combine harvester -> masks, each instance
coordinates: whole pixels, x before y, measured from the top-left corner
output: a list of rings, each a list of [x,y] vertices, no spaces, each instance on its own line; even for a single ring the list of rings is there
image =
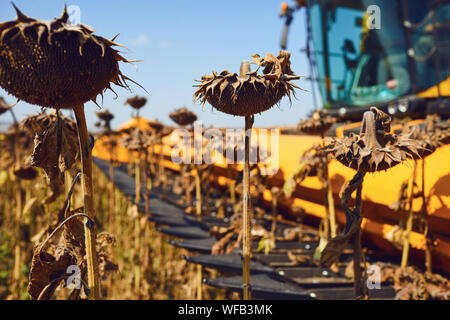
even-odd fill
[[[297,10],[303,10],[306,24],[306,46],[304,50],[309,61],[312,92],[318,87],[323,108],[339,120],[326,135],[341,137],[351,132],[359,132],[363,113],[373,105],[390,115],[395,119],[410,119],[408,125],[423,124],[427,115],[438,114],[444,122],[450,116],[450,5],[448,1],[399,0],[395,1],[304,1],[298,0],[293,8],[283,3],[281,16],[286,18],[280,47],[286,48],[289,27]],[[411,160],[409,165],[400,165],[382,173],[366,177],[363,194],[364,218],[363,225],[365,245],[374,245],[387,254],[392,254],[400,258],[401,253],[388,239],[394,238],[401,220],[406,220],[407,212],[396,212],[389,207],[397,201],[401,184],[412,176],[413,165]],[[440,148],[425,160],[425,191],[430,232],[433,236],[432,260],[434,268],[450,272],[450,145]],[[294,203],[300,205],[308,215],[320,218],[325,214],[318,188],[319,184],[315,178],[307,178],[294,193],[297,199]],[[280,168],[287,173],[292,172],[296,166],[297,155],[292,154],[292,145],[305,150],[312,142],[312,137],[283,135],[280,139]],[[338,196],[342,183],[352,177],[353,172],[334,160],[330,166],[330,174],[337,212],[338,221],[342,224],[344,217]],[[423,268],[425,239],[420,232],[412,232],[410,239],[412,261]],[[422,207],[422,199],[416,199],[413,204],[413,211],[419,213]],[[393,132],[402,130],[404,123],[392,127]],[[417,173],[421,177],[421,164]],[[314,94],[314,101],[318,100]]]

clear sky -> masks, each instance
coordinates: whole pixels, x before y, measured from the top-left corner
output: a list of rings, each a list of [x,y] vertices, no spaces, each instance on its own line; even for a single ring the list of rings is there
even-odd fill
[[[263,56],[269,52],[276,55],[280,49],[279,45],[283,21],[278,17],[281,0],[176,0],[172,1],[140,0],[123,1],[113,0],[66,0],[67,6],[79,5],[81,22],[94,28],[96,34],[108,38],[120,33],[116,41],[126,46],[130,50],[123,53],[126,58],[144,60],[133,66],[121,63],[121,72],[143,85],[149,93],[132,84],[132,93],[122,88],[113,88],[118,94],[118,99],[109,91],[105,94],[103,108],[108,108],[116,117],[111,124],[116,127],[130,117],[131,109],[123,104],[128,97],[136,94],[148,97],[148,103],[141,111],[142,116],[157,119],[167,124],[173,124],[167,114],[180,106],[186,106],[197,114],[204,125],[243,127],[243,119],[221,113],[212,109],[207,103],[202,111],[201,105],[192,103],[194,79],[200,79],[203,74],[210,74],[212,70],[218,71],[227,70],[238,72],[241,60],[249,60],[252,54],[257,53]],[[297,98],[290,104],[287,97],[277,106],[255,118],[255,126],[294,125],[313,108],[313,103],[310,82],[304,79],[295,82],[309,92],[298,91]],[[305,46],[305,26],[302,11],[297,13],[291,26],[288,48],[291,52],[292,68],[295,73],[302,76],[309,76],[309,70],[306,56],[299,50]],[[49,20],[60,15],[64,5],[64,0],[15,0],[14,3],[26,14],[34,18]],[[0,22],[14,20],[16,15],[9,1],[0,0]],[[21,102],[15,107],[17,117],[22,118],[28,114],[40,112],[40,108]],[[90,101],[85,106],[90,129],[97,119],[94,113],[100,109]],[[10,104],[15,103],[16,99],[0,88],[0,94]],[[8,121],[6,114],[0,121]],[[97,100],[101,105],[101,97]]]

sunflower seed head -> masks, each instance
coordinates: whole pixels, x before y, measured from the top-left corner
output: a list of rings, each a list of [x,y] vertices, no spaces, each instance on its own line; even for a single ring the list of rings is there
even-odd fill
[[[137,110],[142,108],[147,103],[147,99],[145,97],[135,96],[131,98],[128,98],[124,103],[129,105],[133,108]]]
[[[169,117],[176,123],[181,126],[191,125],[193,123],[197,120],[197,116],[192,112],[185,107],[182,107],[169,114]]]
[[[416,159],[420,158],[420,152],[424,150],[420,140],[412,139],[406,135],[399,135],[387,134],[390,130],[390,117],[380,110],[373,106],[364,116],[360,134],[348,136],[341,138],[334,138],[326,139],[327,146],[325,150],[333,155],[339,161],[343,164],[360,172],[374,172],[388,169],[408,159]]]
[[[325,110],[315,110],[311,118],[303,121],[298,124],[297,129],[302,133],[312,135],[316,135],[323,136],[332,126],[336,122],[335,118],[329,116]]]
[[[283,96],[287,96],[291,100],[291,94],[295,97],[295,88],[299,88],[290,81],[291,80],[300,78],[295,76],[290,68],[290,53],[281,50],[277,58],[270,53],[263,58],[256,54],[251,57],[254,64],[264,68],[262,75],[256,72],[250,72],[249,68],[245,66],[245,72],[241,70],[240,75],[227,71],[223,71],[219,74],[213,72],[212,75],[203,76],[194,95],[194,101],[199,101],[203,105],[207,102],[211,104],[216,109],[225,113],[240,116],[247,116],[262,112],[267,110],[279,102]]]
[[[69,21],[66,7],[60,17],[50,21],[46,21],[30,18],[22,13],[15,7],[18,19],[0,24],[0,86],[19,99],[38,106],[57,108],[72,108],[88,101],[93,100],[106,89],[111,89],[111,83],[123,87],[128,88],[127,80],[132,80],[120,73],[118,61],[131,62],[120,55],[113,47],[119,44],[93,34],[94,30],[88,26],[82,25],[72,26]]]

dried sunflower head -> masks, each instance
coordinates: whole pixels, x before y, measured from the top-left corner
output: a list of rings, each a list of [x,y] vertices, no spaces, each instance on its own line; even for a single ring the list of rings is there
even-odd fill
[[[140,130],[137,126],[131,133],[123,138],[122,137],[121,143],[128,149],[132,151],[137,151],[144,150],[150,147],[154,142],[154,135],[153,135],[147,130]]]
[[[189,125],[193,123],[197,120],[197,116],[192,112],[185,107],[181,107],[183,108],[178,109],[173,112],[169,114],[169,117],[176,123],[181,126],[184,126]]]
[[[269,53],[263,58],[256,54],[252,56],[253,63],[263,68],[263,74],[257,74],[258,70],[239,75],[228,71],[222,71],[220,74],[213,71],[212,75],[203,76],[194,95],[194,101],[200,101],[203,105],[206,101],[218,110],[228,114],[239,116],[247,116],[262,112],[269,109],[280,101],[282,97],[286,95],[290,98],[291,93],[295,96],[294,88],[299,88],[289,81],[297,78],[290,68],[290,53],[285,51],[280,51],[278,58]]]
[[[431,138],[437,145],[437,147],[448,144],[450,144],[450,120],[447,120],[447,122],[442,121],[439,115],[433,114],[435,115],[429,115],[426,119],[424,125],[424,131],[428,137],[433,137]]]
[[[108,109],[105,109],[104,111],[96,113],[97,117],[102,121],[99,121],[98,125],[96,124],[95,123],[96,127],[101,127],[102,123],[100,122],[103,121],[103,128],[106,134],[110,133],[111,129],[111,125],[110,124],[113,119],[114,119],[114,115],[111,113],[110,113]]]
[[[313,135],[318,135],[323,136],[332,126],[335,122],[335,119],[327,114],[326,110],[315,110],[311,118],[303,121],[298,124],[298,130],[303,133]]]
[[[82,24],[75,26],[70,25],[69,16],[65,7],[62,16],[51,21],[44,21],[31,18],[23,14],[15,7],[17,14],[17,20],[0,23],[0,86],[19,99],[38,106],[57,108],[72,108],[91,100],[95,102],[97,95],[102,94],[105,89],[111,89],[110,84],[113,83],[121,87],[128,87],[126,80],[132,80],[120,73],[118,61],[131,62],[119,55],[117,50],[111,47],[120,45],[115,42],[93,34],[94,30],[90,27]]]
[[[406,123],[404,126],[402,132],[411,136],[418,140],[422,145],[423,149],[417,151],[422,159],[432,154],[438,148],[446,144],[450,143],[450,127],[446,123],[441,121],[440,115],[433,114],[427,116],[422,126],[418,125],[414,125],[411,129]]]
[[[355,135],[347,136],[341,139],[333,138],[327,138],[327,146],[325,150],[330,153],[340,162],[346,166],[361,172],[372,172],[386,170],[404,161],[409,158],[414,159],[420,158],[420,151],[424,149],[420,141],[410,138],[409,135],[395,135],[389,134],[391,118],[387,114],[372,106],[364,115],[361,130],[359,135]]]
[[[35,134],[35,133],[39,134],[43,134],[53,124],[57,121],[57,115],[54,113],[46,114],[48,113],[37,114],[31,115],[26,118],[19,123],[19,128],[26,130],[30,133]],[[77,137],[77,129],[75,121],[65,117],[61,116],[61,120],[65,128]]]
[[[98,117],[100,119],[108,123],[113,119],[114,119],[114,115],[107,109],[103,110],[105,111],[100,112],[96,112],[96,114]]]
[[[135,96],[136,97],[128,98],[125,102],[125,104],[127,104],[131,106],[133,108],[137,110],[141,109],[147,102],[147,100],[145,97]]]
[[[154,131],[158,133],[159,132],[164,128],[164,125],[160,122],[156,120],[149,120],[148,123],[149,127],[153,129]]]

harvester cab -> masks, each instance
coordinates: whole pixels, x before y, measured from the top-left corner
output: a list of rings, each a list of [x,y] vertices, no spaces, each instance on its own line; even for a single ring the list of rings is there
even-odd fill
[[[360,119],[362,114],[372,105],[396,117],[422,118],[428,113],[440,113],[444,118],[450,116],[450,87],[449,68],[450,46],[450,2],[446,0],[398,0],[394,1],[372,0],[309,0],[295,2],[293,6],[282,5],[281,15],[286,21],[283,31],[281,46],[286,48],[288,29],[296,11],[304,11],[304,18],[307,28],[307,41],[305,51],[311,66],[311,74],[309,78],[320,93],[322,104],[332,114],[344,120]]]

